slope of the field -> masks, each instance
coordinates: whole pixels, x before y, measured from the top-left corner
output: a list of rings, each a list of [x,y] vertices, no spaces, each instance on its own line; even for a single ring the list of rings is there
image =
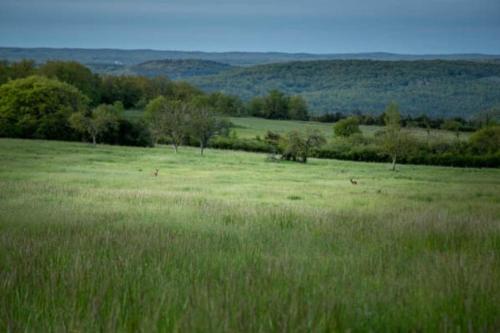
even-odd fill
[[[177,155],[168,147],[145,149],[56,142],[0,139],[0,331],[172,331],[189,332],[431,331],[498,331],[500,284],[500,170],[402,166],[399,172],[390,172],[385,164],[314,160],[307,164],[266,162],[264,155],[210,150],[202,158],[196,149],[182,147]],[[150,174],[154,168],[160,169],[157,178]],[[351,176],[358,180],[358,186],[350,185]]]
[[[289,94],[299,94],[306,98],[313,113],[336,112],[352,112],[356,110],[372,113],[380,113],[390,101],[398,101],[404,114],[415,115],[426,114],[430,116],[446,117],[457,116],[468,117],[481,110],[500,104],[500,64],[456,61],[313,61],[276,64],[231,69],[215,75],[193,78],[189,81],[208,91],[221,91],[248,99],[254,96],[264,95],[271,89],[279,89]]]

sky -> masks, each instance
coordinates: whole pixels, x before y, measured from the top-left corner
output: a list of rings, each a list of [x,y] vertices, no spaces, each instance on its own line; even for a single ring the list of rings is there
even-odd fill
[[[500,54],[500,0],[266,0],[43,0],[0,0],[0,46],[25,47],[62,47],[217,51],[267,51],[325,53],[387,52],[411,54],[476,53]]]

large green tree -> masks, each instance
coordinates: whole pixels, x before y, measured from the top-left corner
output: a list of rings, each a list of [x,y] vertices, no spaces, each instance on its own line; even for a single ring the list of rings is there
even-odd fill
[[[489,125],[477,131],[470,136],[469,141],[473,152],[483,154],[492,154],[500,152],[500,125]]]
[[[72,85],[79,89],[80,91],[89,97],[91,104],[96,105],[100,102],[100,80],[98,75],[94,74],[86,67],[78,62],[70,61],[49,61],[40,67],[38,71],[40,75],[46,76],[50,78],[54,78]]]
[[[298,120],[308,120],[309,118],[308,111],[308,107],[306,102],[301,96],[297,95],[289,97],[288,112],[288,117],[289,119]]]
[[[203,155],[204,150],[208,145],[209,142],[212,137],[218,134],[222,135],[227,134],[230,126],[230,122],[223,118],[217,116],[209,107],[194,104],[190,106],[189,117],[189,135],[198,142],[200,147],[200,154]]]
[[[157,142],[161,139],[168,140],[172,145],[176,153],[183,140],[188,134],[189,130],[188,126],[189,126],[190,109],[188,104],[184,102],[176,100],[169,100],[163,96],[159,96],[150,102],[147,106],[145,112],[145,117],[150,126],[155,142]]]
[[[285,94],[278,90],[271,90],[267,96],[263,100],[263,112],[264,117],[271,119],[288,119],[289,117],[288,113],[289,105],[289,98]]]
[[[119,122],[122,116],[123,108],[120,102],[113,105],[107,105],[103,104],[90,111],[73,113],[69,119],[71,126],[77,131],[85,135],[90,135],[92,142],[96,146],[98,137],[108,131],[117,130],[119,126]]]
[[[86,110],[88,103],[88,98],[81,93],[78,89],[66,83],[40,76],[32,76],[27,78],[10,81],[0,87],[0,136],[47,139],[74,139],[74,133],[69,124],[68,120],[72,113]]]

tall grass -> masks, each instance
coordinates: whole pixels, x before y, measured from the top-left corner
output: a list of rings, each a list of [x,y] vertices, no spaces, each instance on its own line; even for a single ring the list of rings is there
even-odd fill
[[[263,155],[212,150],[200,158],[196,150],[183,147],[178,155],[167,148],[148,149],[102,146],[94,149],[85,144],[0,139],[0,331],[220,331],[224,332],[295,331],[498,331],[500,327],[500,219],[500,171],[406,166],[394,174],[383,164],[312,160],[310,165],[265,162]],[[158,178],[151,175],[152,168],[160,168]],[[360,183],[353,187],[348,178],[355,177]]]

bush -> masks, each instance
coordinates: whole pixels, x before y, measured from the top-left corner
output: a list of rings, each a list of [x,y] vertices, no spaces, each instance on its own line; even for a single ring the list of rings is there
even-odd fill
[[[343,119],[338,121],[334,126],[334,132],[336,136],[343,137],[348,137],[352,135],[361,133],[360,129],[359,128],[359,121],[357,117],[348,117],[350,118]]]

